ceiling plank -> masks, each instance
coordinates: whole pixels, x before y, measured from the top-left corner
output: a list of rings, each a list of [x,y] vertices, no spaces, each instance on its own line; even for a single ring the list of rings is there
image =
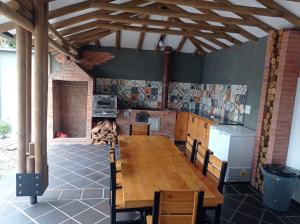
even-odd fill
[[[97,2],[92,4],[91,3],[91,7],[97,7],[103,9],[110,10],[118,12],[126,12],[137,13],[146,15],[150,15],[154,14],[156,15],[167,16],[197,20],[202,20],[206,21],[219,22],[229,24],[236,24],[253,26],[257,25],[252,22],[248,22],[242,19],[224,17],[209,15],[205,15],[196,13],[182,12],[176,12],[166,9],[156,8],[149,6],[141,7],[131,6],[127,6],[118,4],[114,4]]]
[[[270,9],[276,10],[280,12],[281,13],[281,17],[287,20],[293,24],[297,27],[300,27],[300,18],[296,15],[291,12],[287,9],[282,6],[274,1],[275,0],[256,0],[260,3],[264,5]]]

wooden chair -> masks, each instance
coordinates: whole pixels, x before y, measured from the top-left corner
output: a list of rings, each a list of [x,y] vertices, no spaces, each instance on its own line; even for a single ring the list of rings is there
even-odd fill
[[[215,185],[217,189],[218,189],[220,193],[223,193],[224,182],[227,168],[227,164],[228,165],[226,161],[222,161],[215,156],[214,157],[213,152],[211,152],[208,163],[207,172],[207,178],[211,180]],[[222,208],[221,205],[219,205],[215,207],[208,207],[204,209],[215,210],[215,218],[214,223],[216,224],[220,223],[221,209]]]
[[[115,158],[116,168],[116,172],[121,172],[121,160],[116,160]],[[115,144],[110,144],[110,152],[113,152],[114,154],[115,157],[116,147],[115,149]]]
[[[150,135],[150,125],[146,123],[141,122],[137,122],[139,123],[130,124],[130,128],[129,133],[131,135]]]
[[[201,224],[203,221],[203,216],[204,212],[203,208],[204,192],[202,191],[156,191],[154,195],[154,204],[153,209],[152,216],[147,216],[147,224]]]
[[[184,154],[193,164],[194,162],[196,150],[197,139],[196,141],[196,139],[192,139],[188,133],[186,140],[185,148],[184,150]]]
[[[201,142],[198,142],[197,145],[196,150],[194,163],[196,167],[200,169],[203,175],[206,176],[207,174],[207,173],[208,164],[210,156],[212,153],[209,149],[206,149],[201,146]]]
[[[145,221],[145,217],[144,212],[143,210],[124,208],[123,195],[123,191],[122,186],[118,188],[117,187],[117,180],[116,171],[115,156],[113,152],[111,152],[110,155],[110,169],[111,173],[110,192],[111,196],[110,199],[111,224],[117,224],[144,223]],[[117,220],[117,213],[127,213],[129,217],[133,217],[138,215],[139,217],[138,219],[130,220]]]

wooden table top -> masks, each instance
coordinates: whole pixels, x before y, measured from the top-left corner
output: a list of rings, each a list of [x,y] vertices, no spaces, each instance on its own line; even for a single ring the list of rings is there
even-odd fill
[[[158,189],[165,190],[196,190],[203,189],[205,192],[204,206],[215,206],[224,202],[223,196],[207,178],[201,174],[200,170],[196,169],[184,156],[170,140],[163,136],[130,136],[120,135],[119,140],[121,165],[124,205],[127,208],[151,207],[153,204],[154,191]]]

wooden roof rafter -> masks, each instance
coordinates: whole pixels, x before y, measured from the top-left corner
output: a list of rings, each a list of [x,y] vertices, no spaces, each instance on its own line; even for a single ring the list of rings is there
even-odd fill
[[[28,31],[33,32],[34,28],[32,21],[29,20],[25,17],[19,13],[18,9],[21,9],[18,7],[19,8],[10,7],[9,4],[7,4],[0,2],[0,13],[7,17],[9,19],[13,22],[22,27]],[[75,55],[65,48],[49,37],[48,40],[49,43],[52,47],[75,60],[76,56],[77,55]]]

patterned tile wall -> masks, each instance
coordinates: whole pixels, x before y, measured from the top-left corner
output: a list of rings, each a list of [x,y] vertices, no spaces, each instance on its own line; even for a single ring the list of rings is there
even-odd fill
[[[195,111],[195,113],[202,113],[214,115],[220,117],[224,117],[230,120],[239,122],[243,122],[245,105],[247,100],[247,85],[241,85],[207,84],[185,83],[178,83],[170,83],[169,94],[169,108],[178,109],[184,111]]]
[[[243,122],[244,114],[244,109],[247,98],[247,85],[202,84],[194,83],[187,83],[171,82],[169,88],[169,108],[170,108],[180,111],[193,111],[196,113],[200,113],[200,112],[226,118],[234,121]],[[107,79],[97,78],[96,83],[96,94],[110,94],[118,96],[118,108],[142,108],[153,109],[160,108],[162,99],[161,97],[162,91],[162,83],[158,81],[130,80],[115,79]]]
[[[162,96],[162,83],[158,81],[131,80],[117,79],[108,79],[96,78],[96,94],[109,94],[118,96],[118,108],[144,108],[151,109],[160,108],[162,99],[161,94]]]

